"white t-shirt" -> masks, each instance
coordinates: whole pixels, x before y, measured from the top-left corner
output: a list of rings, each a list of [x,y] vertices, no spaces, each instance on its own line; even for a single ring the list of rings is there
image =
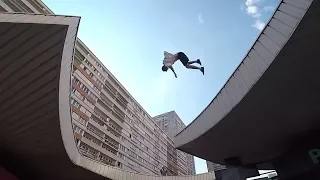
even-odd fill
[[[178,60],[178,56],[175,54],[176,55],[166,52],[165,50],[164,53],[164,57],[163,64],[167,67],[171,66]]]

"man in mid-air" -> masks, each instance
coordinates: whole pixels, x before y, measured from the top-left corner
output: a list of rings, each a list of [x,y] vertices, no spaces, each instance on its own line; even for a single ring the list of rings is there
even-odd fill
[[[183,65],[188,69],[195,69],[200,70],[204,75],[204,67],[198,67],[191,64],[196,63],[198,63],[200,66],[201,64],[200,58],[195,61],[189,61],[189,58],[183,52],[179,52],[175,54],[167,53],[169,52],[164,51],[164,58],[163,62],[162,71],[166,72],[169,69],[171,69],[177,79],[177,75],[175,72],[173,67],[171,66],[178,60],[180,60]]]

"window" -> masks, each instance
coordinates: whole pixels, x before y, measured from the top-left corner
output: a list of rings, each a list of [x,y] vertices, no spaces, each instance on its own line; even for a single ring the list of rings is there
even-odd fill
[[[74,131],[78,133],[78,134],[82,134],[82,132],[84,132],[82,129],[77,126],[74,126]]]
[[[79,122],[84,125],[86,124],[86,120],[85,120],[81,117],[80,117],[76,120]]]
[[[84,98],[84,102],[88,105],[92,107],[94,107],[94,106],[90,101],[89,102],[87,98]]]
[[[84,71],[88,72],[86,73],[88,74],[91,72],[85,67],[83,67]]]
[[[120,139],[124,142],[128,142],[127,139],[122,136],[121,137]]]
[[[89,90],[87,87],[83,86],[83,89],[86,94],[87,92],[88,94]]]
[[[71,104],[75,107],[79,109],[80,107],[81,109],[81,106],[76,100],[72,99],[71,100]]]
[[[122,159],[125,159],[125,156],[123,154],[119,153],[118,152],[118,156]]]
[[[76,90],[74,94],[82,101],[84,100],[84,96],[83,96],[77,91]]]
[[[93,89],[97,92],[99,93],[100,92],[98,88],[95,86],[93,86]]]

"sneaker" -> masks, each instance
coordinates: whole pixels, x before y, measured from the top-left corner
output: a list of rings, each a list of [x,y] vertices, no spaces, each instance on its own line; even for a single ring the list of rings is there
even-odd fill
[[[197,63],[200,65],[202,65],[200,59],[197,59]]]
[[[204,67],[201,67],[201,71],[203,74],[204,76]]]

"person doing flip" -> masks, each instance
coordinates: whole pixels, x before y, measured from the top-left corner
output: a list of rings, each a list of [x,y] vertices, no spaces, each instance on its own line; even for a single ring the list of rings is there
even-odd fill
[[[198,59],[195,61],[189,61],[189,59],[184,52],[179,52],[175,54],[168,53],[167,51],[164,51],[164,58],[163,62],[162,71],[167,72],[168,69],[171,69],[177,79],[177,75],[175,71],[174,70],[173,65],[176,61],[180,60],[183,65],[188,69],[195,69],[200,70],[204,75],[204,67],[200,67],[192,65],[192,64],[197,63],[200,65],[201,65],[201,63],[200,59]]]

